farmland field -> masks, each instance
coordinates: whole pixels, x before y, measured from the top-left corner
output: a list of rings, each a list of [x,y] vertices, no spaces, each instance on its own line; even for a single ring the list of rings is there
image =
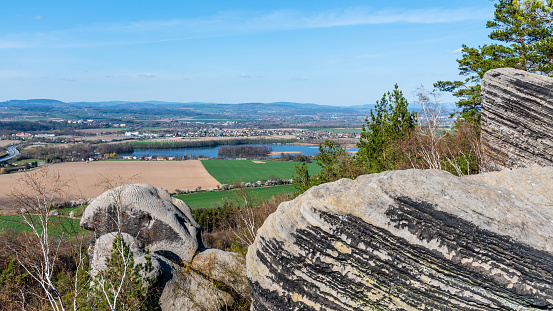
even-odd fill
[[[101,185],[102,181],[108,180],[114,183],[120,182],[129,183],[147,183],[174,193],[175,189],[192,188],[200,186],[204,189],[214,187],[219,184],[205,169],[199,160],[188,160],[186,161],[96,161],[87,163],[83,162],[73,162],[50,165],[49,167],[54,173],[59,172],[61,179],[69,184],[66,194],[69,198],[94,198],[105,191],[105,185]],[[18,185],[18,181],[24,173],[0,174],[0,209],[5,208],[7,197]]]
[[[274,176],[284,179],[290,179],[294,174],[294,169],[297,162],[285,161],[262,161],[240,160],[202,160],[201,162],[209,174],[222,184],[228,184],[241,181],[245,182],[256,181],[263,179],[268,179]],[[310,174],[319,173],[321,168],[315,163],[307,163]]]
[[[183,195],[177,195],[174,197],[182,200],[189,205],[191,209],[215,207],[220,206],[223,202],[224,199],[233,202],[240,203],[242,200],[237,190],[232,190],[230,191],[201,192]],[[294,192],[294,185],[283,185],[281,186],[255,188],[248,188],[246,191],[250,197],[249,200],[259,201],[268,199],[275,195]]]
[[[49,232],[54,236],[58,236],[61,234],[66,234],[69,232],[73,232],[80,233],[82,230],[79,225],[80,221],[79,219],[74,219],[62,217],[51,217],[51,222],[49,226]],[[21,215],[2,215],[0,218],[0,231],[7,229],[11,229],[17,232],[23,232],[21,231],[31,232],[29,226],[24,223]]]

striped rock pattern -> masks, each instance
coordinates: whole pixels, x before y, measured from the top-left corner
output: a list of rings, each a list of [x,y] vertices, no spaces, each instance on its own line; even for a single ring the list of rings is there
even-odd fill
[[[534,164],[545,166],[553,165],[553,79],[547,77],[510,68],[488,70],[482,81],[482,134],[481,138],[484,160],[488,167],[487,170],[499,170],[503,168],[513,168],[528,167]]]
[[[553,220],[543,208],[551,209],[552,201],[537,204],[503,187],[487,184],[483,181],[457,177],[445,172],[430,170],[406,170],[361,176],[355,180],[345,179],[313,188],[292,201],[284,203],[265,221],[247,255],[247,273],[252,292],[252,310],[469,310],[553,310]],[[533,174],[532,170],[510,171],[510,174]],[[552,189],[551,179],[546,179],[544,188]],[[550,167],[544,175],[553,173]],[[547,200],[547,195],[536,200]]]

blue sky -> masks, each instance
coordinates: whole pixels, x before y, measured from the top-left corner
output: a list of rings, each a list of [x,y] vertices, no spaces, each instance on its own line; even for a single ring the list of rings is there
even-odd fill
[[[56,1],[0,0],[0,100],[40,98],[50,98],[64,101],[151,100],[186,102],[194,101],[228,103],[289,101],[330,105],[351,105],[372,104],[397,83],[410,100],[413,92],[420,83],[429,88],[438,80],[458,79],[457,60],[461,45],[477,46],[488,42],[485,23],[493,17],[493,2],[480,0],[456,1],[286,1],[208,1]],[[450,95],[444,95],[443,101],[453,101]]]

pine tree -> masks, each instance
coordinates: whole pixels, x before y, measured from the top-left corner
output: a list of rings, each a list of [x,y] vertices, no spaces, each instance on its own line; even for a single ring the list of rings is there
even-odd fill
[[[510,67],[549,76],[553,76],[553,0],[500,0],[495,6],[494,19],[487,22],[486,27],[492,30],[488,38],[502,42],[472,48],[465,45],[462,46],[462,58],[458,60],[460,74],[468,77],[462,81],[437,81],[434,86],[441,91],[451,92],[459,99],[456,104],[461,110],[461,117],[467,120],[479,122],[481,105],[481,80],[486,72],[491,69]]]
[[[416,113],[407,111],[408,103],[396,84],[392,92],[388,92],[377,102],[374,112],[371,108],[370,115],[370,119],[368,118],[363,126],[360,140],[357,144],[359,150],[356,156],[356,160],[361,166],[365,167],[367,173],[372,173],[381,172],[389,169],[393,169],[393,164],[397,156],[389,147],[394,143],[404,138],[416,125]]]

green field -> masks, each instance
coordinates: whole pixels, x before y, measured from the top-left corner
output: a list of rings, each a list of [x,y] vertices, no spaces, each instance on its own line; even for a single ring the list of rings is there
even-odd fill
[[[189,205],[192,209],[203,208],[208,208],[221,206],[224,200],[236,203],[241,203],[243,199],[237,190],[232,190],[228,191],[201,192],[183,195],[175,195],[175,198],[182,200]],[[246,189],[246,192],[250,201],[259,202],[269,199],[275,195],[294,192],[294,185],[283,185],[281,186],[255,188],[250,188]]]
[[[294,169],[297,162],[285,161],[261,161],[262,163],[256,163],[250,160],[202,160],[202,163],[210,175],[214,177],[219,182],[223,184],[228,184],[241,181],[246,182],[257,181],[263,179],[268,179],[275,176],[284,179],[290,179],[294,174]],[[321,168],[315,163],[307,163],[310,174],[319,173]]]
[[[24,160],[20,160],[14,163],[18,164],[22,164],[35,162],[35,161],[39,163],[42,162],[44,162],[44,160],[36,159],[22,159]]]
[[[81,234],[82,230],[80,227],[80,220],[62,217],[51,217],[51,222],[49,226],[49,231],[52,236],[60,236],[60,234],[66,234],[69,232],[76,232]],[[0,217],[0,231],[7,229],[11,229],[17,232],[21,232],[24,231],[28,232],[32,232],[30,227],[22,221],[22,215],[4,215]],[[35,215],[35,219],[38,220],[38,219]]]

